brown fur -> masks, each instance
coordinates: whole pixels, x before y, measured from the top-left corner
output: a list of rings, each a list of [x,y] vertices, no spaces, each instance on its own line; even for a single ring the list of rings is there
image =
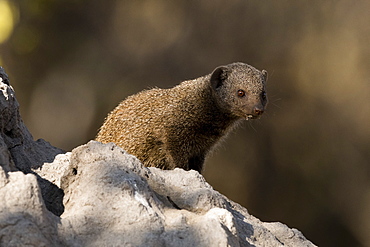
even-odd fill
[[[144,165],[158,167],[164,169],[172,169],[179,167],[188,170],[193,169],[201,172],[207,154],[217,142],[229,132],[238,120],[243,119],[257,118],[264,112],[267,102],[265,87],[267,76],[267,72],[263,70],[262,72],[249,65],[241,63],[235,63],[216,68],[211,74],[192,80],[184,82],[170,89],[161,89],[157,88],[143,91],[124,100],[108,115],[95,140],[105,143],[113,142],[141,160]],[[244,89],[245,96],[237,92]]]

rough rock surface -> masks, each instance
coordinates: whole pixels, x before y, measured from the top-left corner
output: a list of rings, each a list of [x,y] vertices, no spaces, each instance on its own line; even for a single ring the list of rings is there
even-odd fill
[[[21,172],[5,172],[0,166],[0,196],[1,200],[0,209],[0,246],[8,247],[19,246],[58,246],[60,244],[57,232],[57,225],[60,219],[49,211],[46,208],[42,198],[40,189],[35,175],[31,174],[26,175]]]
[[[250,215],[245,208],[229,200],[211,187],[198,172],[179,169],[169,171],[143,167],[139,161],[114,144],[103,144],[93,141],[76,148],[71,153],[66,153],[42,140],[33,141],[32,137],[19,116],[18,105],[8,79],[4,72],[0,68],[0,110],[2,114],[0,121],[0,246],[315,246],[297,230],[280,223],[265,223]]]
[[[1,115],[0,122],[0,163],[5,172],[14,171],[21,171],[25,173],[33,173],[33,169],[40,168],[44,162],[52,162],[55,156],[58,154],[64,153],[64,151],[51,145],[47,142],[41,139],[34,141],[32,136],[23,122],[19,113],[19,104],[15,97],[14,91],[9,82],[9,79],[2,67],[0,67],[0,111]],[[60,215],[63,211],[62,199],[63,197],[63,191],[47,180],[42,178],[36,174],[39,186],[41,187],[42,194],[46,207],[55,214]]]

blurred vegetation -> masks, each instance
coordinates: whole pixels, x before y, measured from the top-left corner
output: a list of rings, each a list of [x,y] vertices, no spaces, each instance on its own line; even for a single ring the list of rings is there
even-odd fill
[[[145,0],[141,1],[55,0],[0,0],[0,62],[9,75],[21,106],[21,113],[34,138],[46,139],[56,146],[69,150],[93,138],[107,113],[127,96],[149,87],[171,87],[186,79],[190,79],[210,73],[216,66],[237,61],[242,61],[269,72],[268,93],[270,101],[267,111],[260,121],[244,122],[208,160],[205,173],[206,180],[216,189],[248,208],[250,213],[265,221],[280,221],[303,232],[307,238],[320,246],[370,246],[370,108],[370,25],[370,1],[274,1],[242,0],[184,1]]]

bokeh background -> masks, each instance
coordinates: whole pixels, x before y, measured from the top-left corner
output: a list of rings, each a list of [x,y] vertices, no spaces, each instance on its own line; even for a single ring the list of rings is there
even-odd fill
[[[260,120],[246,122],[231,134],[206,162],[205,178],[214,188],[247,208],[249,212],[264,221],[280,221],[303,232],[305,236],[319,246],[370,246],[370,14],[370,2],[342,0],[335,1],[231,0],[179,0],[175,1],[155,0],[119,1],[77,0],[0,0],[0,64],[7,70],[21,106],[21,115],[35,139],[42,138],[67,151],[94,138],[107,113],[127,96],[150,87],[171,87],[186,79],[191,79],[210,73],[216,66],[241,61],[269,71],[268,94],[270,102],[267,111]]]

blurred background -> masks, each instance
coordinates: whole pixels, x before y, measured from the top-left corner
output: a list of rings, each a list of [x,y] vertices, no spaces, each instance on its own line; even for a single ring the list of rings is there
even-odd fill
[[[20,103],[22,117],[35,139],[42,138],[67,151],[94,138],[106,115],[124,98],[139,91],[156,86],[166,88],[171,87],[186,79],[192,79],[212,72],[215,67],[237,61],[244,62],[269,72],[268,95],[270,102],[266,112],[260,120],[246,122],[232,133],[207,161],[204,176],[214,188],[248,209],[250,213],[264,221],[279,221],[298,229],[311,241],[320,246],[370,246],[370,24],[370,1],[324,1],[226,0],[200,1],[186,0],[170,1],[160,0],[124,1],[70,0],[61,1],[53,0],[0,0],[0,63],[7,71]]]

